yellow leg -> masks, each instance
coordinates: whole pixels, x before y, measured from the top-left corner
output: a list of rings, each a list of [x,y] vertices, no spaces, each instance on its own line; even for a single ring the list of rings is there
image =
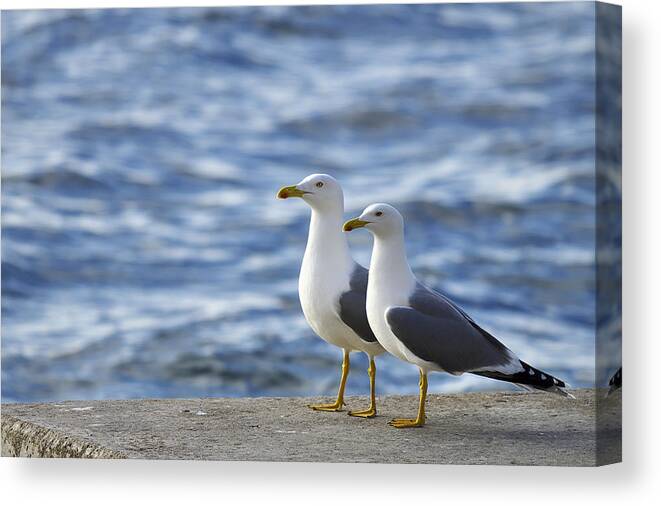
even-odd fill
[[[344,404],[344,394],[346,382],[350,367],[349,354],[348,350],[344,350],[343,355],[342,371],[341,374],[340,384],[336,401],[334,403],[330,404],[308,405],[309,408],[319,411],[341,411]]]
[[[348,414],[352,416],[367,418],[371,418],[376,416],[377,412],[376,408],[375,389],[375,378],[376,370],[374,361],[373,357],[369,357],[369,362],[368,373],[370,380],[370,403],[369,407],[365,410],[359,411],[350,411]]]
[[[418,412],[416,419],[394,419],[389,422],[389,425],[396,428],[401,428],[422,427],[425,422],[425,404],[428,384],[427,379],[427,375],[420,369],[420,383],[419,381],[420,392]]]

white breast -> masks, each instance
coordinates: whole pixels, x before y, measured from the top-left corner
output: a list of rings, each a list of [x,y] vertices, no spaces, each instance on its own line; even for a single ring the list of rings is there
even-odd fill
[[[372,269],[369,280],[367,295],[366,307],[368,320],[372,329],[380,344],[391,354],[403,360],[408,361],[407,357],[409,353],[398,340],[391,330],[384,316],[388,308],[395,306],[404,306],[408,304],[408,295],[413,287],[408,284],[401,286],[393,286],[395,279]]]
[[[312,261],[306,257],[303,262],[299,279],[299,296],[303,312],[308,323],[315,332],[328,343],[347,349],[355,349],[352,329],[342,322],[338,315],[338,308],[337,303],[341,294],[349,288],[349,274],[335,271],[331,272],[318,263]]]
[[[339,297],[350,288],[350,277],[355,265],[349,251],[345,236],[341,230],[342,218],[340,209],[335,217],[312,212],[310,231],[299,278],[299,296],[303,312],[308,323],[315,332],[328,343],[350,350],[368,351],[365,344],[355,332],[340,319],[339,312]]]
[[[403,360],[411,362],[412,354],[397,338],[391,330],[386,320],[385,313],[392,306],[408,306],[409,298],[416,284],[416,280],[407,262],[403,241],[403,235],[398,235],[384,240],[375,236],[369,276],[366,305],[368,320],[372,329],[380,344],[391,354]]]

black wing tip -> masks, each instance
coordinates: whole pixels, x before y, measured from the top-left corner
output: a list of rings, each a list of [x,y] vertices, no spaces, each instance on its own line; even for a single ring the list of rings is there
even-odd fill
[[[547,373],[533,367],[523,361],[519,361],[524,370],[512,374],[508,374],[496,371],[475,372],[475,374],[499,380],[517,384],[523,386],[555,393],[565,393],[562,389],[568,387],[565,382]]]
[[[620,367],[609,380],[609,386],[617,388],[617,387],[621,386],[622,382],[622,368]]]
[[[548,388],[558,387],[561,388],[566,388],[567,386],[565,382],[551,375],[533,367],[523,361],[519,361],[524,369],[524,373],[528,376],[530,382],[522,382],[535,387]]]
[[[622,387],[622,367],[620,367],[614,374],[610,379],[608,384],[610,388],[606,394],[606,398],[611,395]]]

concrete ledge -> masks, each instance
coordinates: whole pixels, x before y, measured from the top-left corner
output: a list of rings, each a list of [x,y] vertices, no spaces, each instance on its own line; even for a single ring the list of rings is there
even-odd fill
[[[22,421],[11,416],[3,414],[2,419],[2,456],[31,457],[74,458],[96,458],[100,459],[127,458],[124,454],[97,445],[93,443],[69,437],[54,430],[42,427],[31,422]]]
[[[313,412],[305,404],[322,400],[317,398],[240,398],[101,401],[70,401],[59,403],[2,405],[2,456],[47,457],[291,461],[466,464],[589,466],[621,461],[621,398],[619,393],[603,402],[595,390],[577,390],[576,401],[542,393],[476,393],[457,395],[430,395],[427,404],[428,422],[423,429],[394,430],[385,423],[391,418],[413,416],[418,400],[413,396],[391,396],[378,399],[379,416],[368,420],[349,417],[345,412],[331,413]],[[350,398],[346,401],[350,409],[365,407],[366,399]],[[599,436],[597,432],[597,402],[599,406]]]

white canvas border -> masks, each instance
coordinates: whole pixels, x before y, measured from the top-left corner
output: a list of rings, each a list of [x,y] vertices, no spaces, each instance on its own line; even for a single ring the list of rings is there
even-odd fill
[[[470,504],[508,505],[521,502],[536,504],[585,504],[647,503],[660,492],[658,455],[659,437],[658,367],[654,358],[661,353],[659,327],[656,318],[659,311],[659,279],[661,199],[656,194],[661,187],[658,120],[654,113],[660,111],[661,71],[657,62],[661,50],[660,3],[642,0],[624,0],[624,9],[624,96],[624,175],[624,355],[628,371],[624,399],[624,464],[595,469],[496,467],[294,464],[211,462],[84,461],[7,459],[0,460],[0,497],[5,504],[145,504],[234,503],[333,504],[369,501],[370,505],[395,503]],[[182,6],[182,1],[70,1],[1,0],[1,9],[20,8]],[[321,4],[344,3],[395,3],[399,2],[292,2],[274,1],[254,2],[198,0],[192,5]]]

